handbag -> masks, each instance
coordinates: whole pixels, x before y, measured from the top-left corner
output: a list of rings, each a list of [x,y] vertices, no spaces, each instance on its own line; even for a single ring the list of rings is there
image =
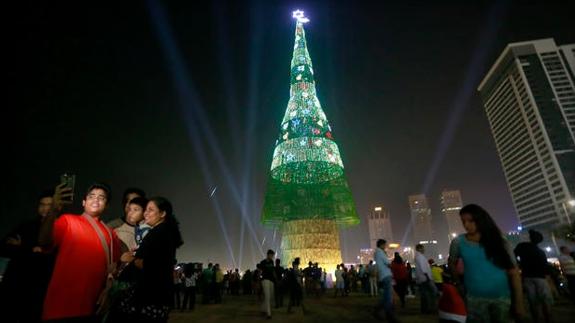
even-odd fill
[[[112,287],[114,283],[114,279],[113,272],[114,271],[113,254],[114,241],[112,231],[106,226],[105,226],[108,234],[110,238],[110,247],[105,238],[104,233],[93,218],[89,215],[83,214],[82,216],[87,220],[96,232],[99,238],[106,255],[108,262],[106,285],[99,295],[98,300],[96,304],[96,315],[105,315],[109,311],[111,304],[109,294]]]

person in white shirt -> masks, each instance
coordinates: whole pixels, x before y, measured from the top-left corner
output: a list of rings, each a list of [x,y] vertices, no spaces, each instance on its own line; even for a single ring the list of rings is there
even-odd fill
[[[393,302],[392,279],[392,273],[390,267],[390,261],[385,251],[386,245],[386,240],[380,239],[376,243],[377,247],[375,253],[375,264],[377,268],[378,276],[378,286],[380,297],[381,297],[375,309],[375,314],[376,318],[381,319],[380,313],[382,309],[385,313],[385,318],[390,322],[398,322],[393,311]]]
[[[415,248],[416,250],[415,256],[416,282],[421,295],[421,314],[435,313],[436,309],[436,302],[437,290],[432,279],[431,269],[428,261],[424,255],[425,250],[423,244],[417,244]]]
[[[195,309],[196,293],[196,288],[198,276],[198,271],[194,268],[194,264],[190,263],[184,266],[184,286],[185,284],[183,303],[181,309],[183,311],[185,311],[187,306],[191,310]]]

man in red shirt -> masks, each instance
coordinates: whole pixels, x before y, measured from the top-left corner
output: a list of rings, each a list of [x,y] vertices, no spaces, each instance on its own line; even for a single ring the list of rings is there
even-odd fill
[[[105,210],[110,200],[110,189],[104,184],[93,184],[88,190],[82,202],[85,211],[80,215],[64,214],[57,218],[48,229],[52,231],[50,247],[54,248],[56,252],[55,265],[44,303],[42,319],[46,321],[80,321],[85,322],[96,321],[95,314],[99,297],[105,286],[111,263],[116,263],[120,257],[120,244],[116,234],[100,221],[100,217]],[[102,243],[104,239],[107,246]]]

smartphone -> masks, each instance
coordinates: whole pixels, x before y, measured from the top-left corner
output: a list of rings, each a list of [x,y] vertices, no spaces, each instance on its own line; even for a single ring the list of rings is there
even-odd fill
[[[61,183],[65,184],[65,187],[71,189],[72,196],[70,197],[70,201],[73,201],[74,192],[75,184],[75,174],[67,173],[65,173],[60,176]]]

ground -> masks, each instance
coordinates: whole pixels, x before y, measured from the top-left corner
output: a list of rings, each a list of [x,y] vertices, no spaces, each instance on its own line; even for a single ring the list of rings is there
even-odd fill
[[[331,323],[348,322],[378,322],[372,315],[372,308],[376,300],[363,294],[353,293],[348,297],[342,297],[334,298],[332,292],[328,290],[328,294],[319,299],[310,296],[304,299],[307,314],[303,315],[301,308],[296,308],[292,314],[287,314],[287,297],[283,308],[272,310],[272,322],[327,322]],[[265,316],[259,312],[259,303],[256,296],[236,296],[224,295],[222,304],[214,304],[208,305],[196,304],[196,310],[184,312],[177,310],[171,312],[169,323],[191,322],[247,322],[252,323],[266,320]],[[397,309],[398,317],[401,322],[438,322],[437,315],[419,315],[419,298],[409,298],[405,309]],[[569,300],[563,298],[555,302],[553,313],[556,323],[565,322],[573,322],[572,319],[575,315],[575,308]],[[528,317],[524,322],[531,322]],[[202,300],[199,294],[197,300]]]

